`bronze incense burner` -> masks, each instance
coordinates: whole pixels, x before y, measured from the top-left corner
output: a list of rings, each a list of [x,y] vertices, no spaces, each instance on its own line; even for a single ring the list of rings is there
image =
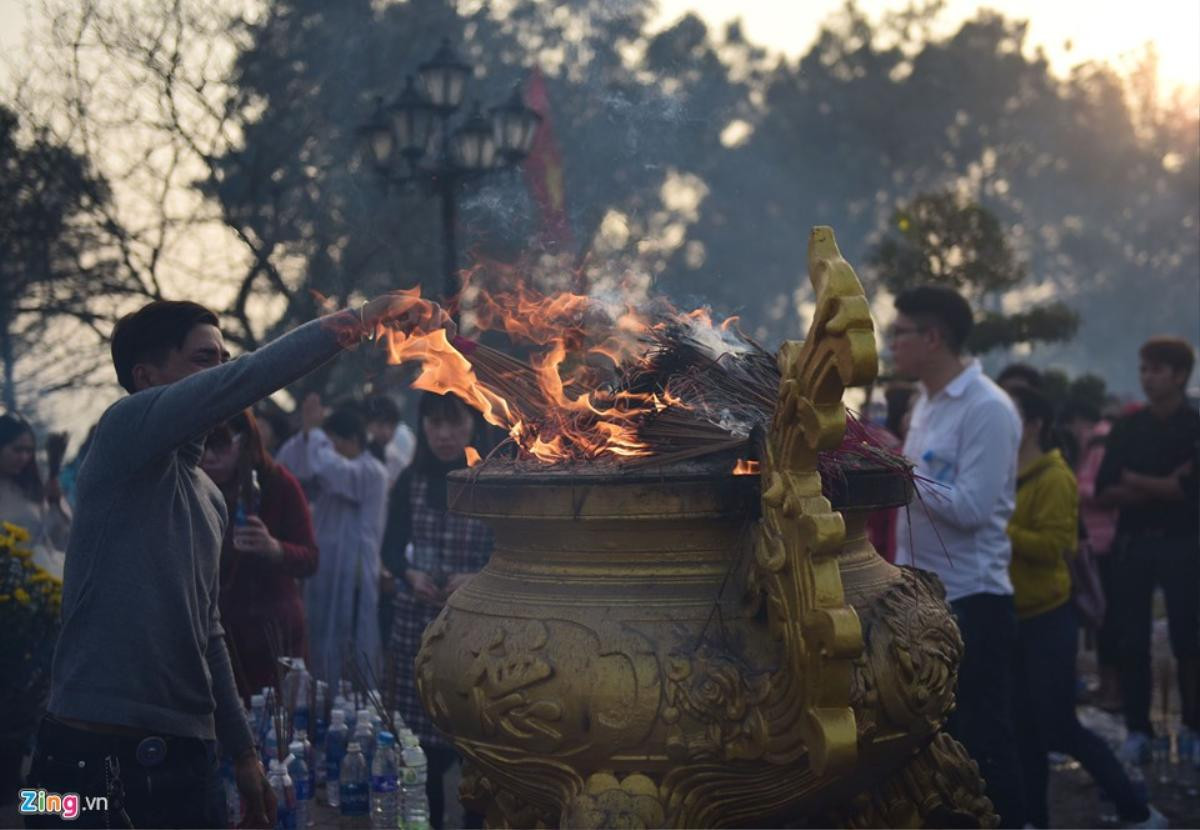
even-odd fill
[[[451,508],[489,522],[496,546],[488,567],[455,594],[426,633],[417,662],[418,688],[428,712],[465,758],[462,798],[496,827],[937,826],[994,826],[995,818],[973,761],[940,729],[950,708],[962,643],[936,580],[917,571],[895,568],[878,556],[863,532],[869,511],[908,502],[908,479],[891,473],[854,472],[832,484],[833,503],[824,493],[816,453],[839,445],[845,429],[844,388],[872,381],[877,363],[873,328],[863,290],[827,228],[816,228],[808,257],[819,306],[807,342],[784,344],[779,356],[783,382],[760,476],[737,476],[699,463],[613,475],[553,470],[532,474],[487,470],[454,474]]]

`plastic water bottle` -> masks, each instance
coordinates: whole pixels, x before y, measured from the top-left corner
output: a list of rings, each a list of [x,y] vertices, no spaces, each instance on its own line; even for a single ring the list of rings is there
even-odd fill
[[[364,721],[360,711],[358,720],[358,724],[355,728],[352,739],[358,743],[364,754],[368,765],[372,762],[375,748],[375,735],[370,726],[369,720]]]
[[[345,723],[345,713],[339,709],[335,709],[332,714],[332,722],[326,737],[325,757],[326,775],[326,800],[331,807],[338,807],[340,802],[339,796],[340,768],[345,755],[349,739],[349,731]]]
[[[316,777],[316,760],[313,746],[309,741],[306,732],[298,729],[293,739],[294,744],[298,743],[302,747],[303,755],[308,774],[307,784],[310,793],[315,797]]]
[[[268,765],[273,761],[279,760],[278,751],[279,741],[274,724],[272,723],[267,732],[263,747],[264,763]]]
[[[372,765],[371,788],[371,823],[373,830],[397,830],[399,819],[398,767],[394,736],[388,731],[380,731],[378,738],[378,745]]]
[[[268,781],[275,795],[277,806],[277,817],[276,830],[297,830],[295,808],[296,804],[293,783],[287,771],[286,765],[277,758],[271,759]]]
[[[408,830],[428,830],[430,814],[426,786],[428,771],[427,760],[417,738],[413,736],[405,736],[403,754],[403,784],[402,791],[404,807],[404,827]]]
[[[264,724],[266,719],[265,696],[260,693],[256,693],[251,696],[251,704],[249,720],[255,745],[261,752],[263,739],[265,734]]]
[[[315,783],[318,787],[325,782],[324,750],[325,738],[328,728],[328,685],[323,681],[317,681],[315,695],[316,711],[312,713],[313,721],[312,744],[314,753],[312,766],[315,772]]]
[[[296,658],[290,660],[292,666],[284,678],[283,689],[284,696],[290,710],[293,714],[293,729],[298,730],[302,729],[306,731],[312,728],[310,721],[310,697],[313,691],[312,678],[307,669],[303,658]]]
[[[359,745],[356,741],[351,741],[341,765],[339,784],[340,815],[353,826],[365,825],[369,819],[369,780],[367,764]]]
[[[297,830],[305,830],[309,825],[312,815],[313,790],[310,778],[311,774],[306,759],[306,741],[296,740],[290,744],[286,770],[292,782],[295,794],[294,823]]]

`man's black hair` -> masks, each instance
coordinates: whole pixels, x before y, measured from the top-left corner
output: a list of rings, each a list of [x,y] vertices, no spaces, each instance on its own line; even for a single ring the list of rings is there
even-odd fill
[[[111,354],[118,381],[131,394],[137,391],[133,376],[133,368],[140,363],[164,364],[171,349],[180,349],[194,327],[201,324],[208,324],[219,327],[219,321],[215,313],[200,304],[189,301],[156,300],[119,319],[111,335]]]
[[[1172,370],[1184,373],[1184,386],[1190,377],[1195,361],[1195,353],[1189,342],[1179,337],[1162,335],[1153,337],[1145,342],[1139,349],[1139,357],[1146,363],[1169,366]]]
[[[970,306],[964,297],[953,289],[941,286],[920,286],[902,292],[896,299],[894,304],[897,311],[911,318],[923,327],[937,327],[950,350],[956,354],[961,353],[974,326],[974,317]]]
[[[324,421],[323,428],[327,433],[340,438],[358,440],[361,446],[365,448],[368,442],[366,427],[366,422],[359,408],[351,405],[344,404],[337,407]]]
[[[997,384],[1003,386],[1009,379],[1016,379],[1031,388],[1039,390],[1043,389],[1043,376],[1039,370],[1025,363],[1013,363],[1005,367],[999,374],[996,380]]]
[[[399,407],[391,397],[380,394],[368,398],[364,403],[364,412],[367,422],[382,422],[394,425],[398,425],[403,418]]]

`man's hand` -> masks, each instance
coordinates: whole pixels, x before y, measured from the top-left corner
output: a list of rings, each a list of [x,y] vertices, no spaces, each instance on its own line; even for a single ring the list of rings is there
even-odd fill
[[[237,787],[241,796],[244,813],[244,818],[240,826],[248,828],[274,828],[277,821],[277,807],[276,798],[255,752],[252,748],[238,758],[235,763],[235,775]]]
[[[272,562],[283,561],[283,549],[279,541],[272,536],[263,522],[258,516],[251,515],[246,517],[246,525],[234,528],[233,539],[234,547],[240,551],[260,555]]]
[[[446,592],[447,595],[451,594],[467,583],[471,579],[477,574],[468,572],[466,573],[455,573],[450,575],[447,583]]]
[[[314,392],[306,396],[301,407],[301,415],[302,429],[305,434],[320,427],[325,418],[325,411],[320,395]]]
[[[45,482],[44,493],[47,503],[53,506],[59,506],[63,498],[63,494],[60,483],[57,477],[51,477]]]
[[[447,312],[438,304],[404,292],[396,292],[378,297],[366,303],[362,309],[362,323],[370,331],[374,331],[378,324],[382,324],[388,328],[408,333],[418,329],[427,332],[433,332],[440,328],[446,330],[448,339],[454,337],[457,332],[457,326]]]
[[[433,581],[430,575],[426,572],[408,568],[405,572],[405,578],[412,589],[417,598],[427,603],[438,606],[443,605],[444,597]]]

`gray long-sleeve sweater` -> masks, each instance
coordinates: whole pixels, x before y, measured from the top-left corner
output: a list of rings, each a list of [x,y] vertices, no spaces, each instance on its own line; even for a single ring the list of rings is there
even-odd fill
[[[219,558],[228,516],[222,494],[199,467],[206,432],[255,402],[322,365],[340,351],[336,329],[354,324],[348,314],[336,327],[331,320],[309,322],[251,354],[168,385],[143,390],[114,403],[102,417],[78,480],[78,505],[67,551],[63,593],[63,627],[54,657],[49,712],[60,717],[139,728],[164,734],[218,740],[235,758],[253,744],[235,684],[218,611]]]

